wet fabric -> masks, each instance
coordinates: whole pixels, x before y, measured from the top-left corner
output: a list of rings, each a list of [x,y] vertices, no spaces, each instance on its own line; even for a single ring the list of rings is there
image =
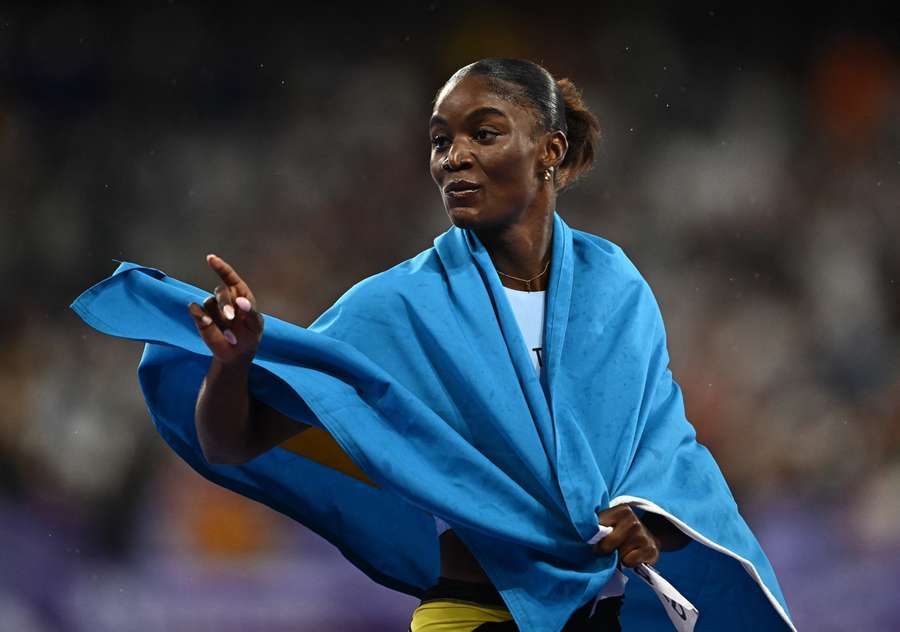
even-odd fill
[[[194,430],[194,403],[211,358],[186,308],[190,301],[200,302],[210,294],[151,268],[123,261],[111,276],[84,292],[71,306],[85,322],[103,333],[146,342],[137,375],[150,413],[162,437],[187,462],[206,478],[285,513],[331,541],[355,565],[380,584],[417,596],[437,581],[440,554],[432,514],[443,517],[478,559],[522,630],[558,632],[576,609],[599,592],[616,568],[616,555],[596,557],[588,542],[598,531],[597,512],[626,497],[670,517],[696,540],[680,552],[664,554],[656,566],[700,611],[698,630],[791,629],[783,596],[769,562],[739,512],[721,472],[686,418],[681,392],[670,371],[663,321],[651,288],[619,247],[601,237],[570,228],[554,211],[551,260],[544,329],[543,370],[538,378],[490,255],[473,231],[452,226],[420,254],[357,283],[307,328],[269,316],[250,374],[250,393],[282,413],[316,427],[241,466],[211,465],[204,460]],[[626,629],[667,630],[672,626],[653,593],[635,581],[629,583],[622,615]]]

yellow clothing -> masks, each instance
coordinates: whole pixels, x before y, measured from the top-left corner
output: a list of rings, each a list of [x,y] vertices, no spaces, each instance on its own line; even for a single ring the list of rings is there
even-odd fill
[[[438,599],[420,604],[414,611],[410,628],[411,632],[470,632],[482,624],[492,622],[504,622],[513,620],[510,612],[504,608],[483,606],[471,602],[449,599]]]

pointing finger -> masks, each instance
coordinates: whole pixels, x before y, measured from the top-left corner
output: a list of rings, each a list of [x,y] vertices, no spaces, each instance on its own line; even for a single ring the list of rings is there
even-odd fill
[[[226,285],[238,288],[240,293],[243,294],[247,288],[246,284],[232,267],[219,256],[212,254],[208,254],[206,258],[209,265],[219,276]]]

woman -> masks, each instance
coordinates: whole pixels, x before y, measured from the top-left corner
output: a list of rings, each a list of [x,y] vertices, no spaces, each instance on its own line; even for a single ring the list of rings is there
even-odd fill
[[[671,556],[673,573],[694,569],[679,580],[699,598],[708,629],[792,629],[773,571],[740,516],[712,458],[696,441],[669,371],[659,310],[644,281],[618,248],[601,238],[569,229],[555,211],[557,194],[591,167],[599,127],[572,84],[526,60],[488,59],[462,68],[439,90],[430,122],[431,171],[453,225],[428,251],[357,284],[305,331],[267,316],[265,323],[250,288],[223,259],[210,254],[206,261],[222,280],[212,296],[187,306],[207,353],[182,328],[172,309],[189,293],[199,292],[156,271],[126,263],[72,306],[100,331],[148,341],[139,373],[150,410],[163,436],[178,453],[208,478],[295,517],[338,545],[348,558],[377,581],[423,598],[409,626],[414,632],[440,630],[618,630],[625,580],[619,568],[657,563],[660,551],[685,551]],[[634,614],[635,629],[654,629],[666,615]],[[140,304],[142,325],[126,318],[132,304]],[[377,521],[352,514],[354,509],[379,511]]]
[[[430,123],[431,172],[454,226],[475,230],[490,254],[505,287],[515,291],[545,293],[550,257],[552,214],[558,192],[591,166],[598,133],[598,122],[586,108],[571,81],[553,82],[548,73],[537,65],[517,60],[485,60],[460,69],[438,93]],[[197,405],[197,431],[207,459],[218,463],[242,463],[303,431],[296,421],[248,398],[247,372],[264,327],[251,290],[223,259],[210,255],[208,261],[224,282],[202,306],[192,302],[189,309],[214,357]],[[486,622],[512,619],[478,562],[450,528],[441,535],[441,583],[428,592],[429,609],[419,609],[413,619],[412,631],[434,629],[465,629],[468,621]],[[664,529],[665,521],[653,521],[655,536],[627,505],[601,512],[599,522],[614,528],[596,547],[603,555],[617,550],[625,567],[657,561],[661,537],[669,536],[672,548],[688,541],[676,530]],[[616,630],[621,587],[593,615]],[[486,608],[458,606],[458,600],[483,604]],[[540,347],[531,351],[540,363]],[[431,615],[439,604],[438,616]]]

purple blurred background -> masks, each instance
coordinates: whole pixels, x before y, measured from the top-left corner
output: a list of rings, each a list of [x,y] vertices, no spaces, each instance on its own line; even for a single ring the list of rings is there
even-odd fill
[[[19,631],[93,630],[405,630],[415,600],[377,586],[305,527],[204,481],[173,456],[152,428],[135,378],[141,345],[98,335],[66,308],[79,292],[113,272],[117,259],[141,263],[210,290],[218,283],[203,259],[211,251],[231,261],[254,290],[264,311],[306,326],[352,284],[418,253],[450,225],[427,169],[427,121],[434,92],[457,67],[485,56],[528,57],[575,81],[601,122],[604,135],[594,173],[560,199],[559,210],[571,226],[605,236],[622,246],[652,284],[666,319],[674,375],[684,389],[689,418],[719,462],[775,568],[800,630],[887,630],[900,622],[900,247],[900,52],[898,11],[858,2],[836,9],[729,12],[715,3],[687,9],[645,2],[498,6],[439,2],[364,8],[340,3],[284,13],[258,4],[227,9],[208,3],[158,2],[131,9],[63,3],[51,8],[0,6],[0,260],[5,299],[0,314],[0,628]]]

